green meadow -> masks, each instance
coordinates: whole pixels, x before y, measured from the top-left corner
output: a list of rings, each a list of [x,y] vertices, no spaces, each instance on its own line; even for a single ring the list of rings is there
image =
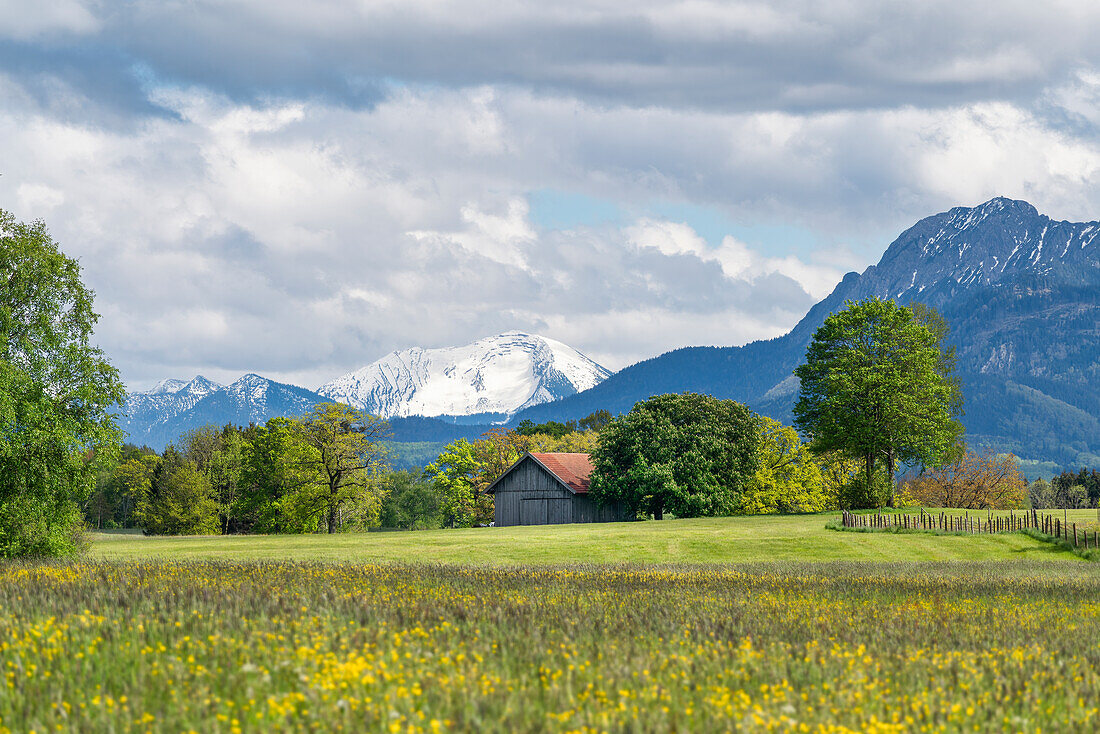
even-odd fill
[[[502,565],[517,564],[633,563],[656,564],[743,563],[782,561],[859,561],[882,562],[1015,560],[1079,561],[1075,556],[1018,533],[972,536],[839,532],[825,527],[839,516],[836,512],[810,515],[687,519],[626,523],[460,529],[407,532],[380,532],[325,535],[147,537],[133,533],[92,533],[91,558],[106,560],[280,560],[345,562],[449,563]],[[1096,521],[1096,510],[1071,511],[1070,520],[1083,524]]]

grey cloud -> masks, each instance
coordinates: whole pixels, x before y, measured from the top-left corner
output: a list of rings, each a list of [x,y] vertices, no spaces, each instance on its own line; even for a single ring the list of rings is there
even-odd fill
[[[1067,78],[1080,64],[1100,65],[1100,52],[1093,41],[1100,17],[1093,2],[1065,2],[1054,8],[1032,3],[962,3],[947,1],[896,4],[801,0],[719,3],[545,3],[541,1],[377,4],[258,0],[235,3],[110,3],[95,8],[99,27],[79,36],[93,57],[134,59],[168,82],[203,85],[244,102],[272,96],[318,98],[362,108],[379,102],[391,82],[447,86],[510,85],[602,104],[710,109],[725,111],[863,109],[903,105],[942,106],[983,99],[1028,100],[1053,81]],[[81,84],[127,88],[134,76],[124,65],[107,64],[106,75],[81,79]],[[72,65],[56,51],[40,62],[64,70]],[[129,93],[118,95],[119,103],[136,101]]]

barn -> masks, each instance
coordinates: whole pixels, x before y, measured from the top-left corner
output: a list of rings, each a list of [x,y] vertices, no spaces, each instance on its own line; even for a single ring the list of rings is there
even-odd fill
[[[485,491],[495,496],[495,526],[536,525],[590,522],[612,522],[633,519],[633,515],[618,504],[599,507],[589,493],[589,478],[593,468],[589,455],[585,453],[526,453]]]

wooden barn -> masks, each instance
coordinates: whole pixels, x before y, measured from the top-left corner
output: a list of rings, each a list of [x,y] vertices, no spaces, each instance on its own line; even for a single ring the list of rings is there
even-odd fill
[[[634,519],[621,505],[598,506],[593,498],[588,495],[590,474],[593,468],[588,453],[526,453],[485,491],[495,496],[495,526],[538,525],[589,522],[611,522]]]

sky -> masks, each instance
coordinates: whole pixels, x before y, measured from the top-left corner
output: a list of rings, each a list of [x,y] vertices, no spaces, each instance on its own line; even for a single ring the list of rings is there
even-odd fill
[[[132,390],[198,374],[226,383],[249,371],[311,388],[400,348],[451,346],[516,328],[560,340],[615,369],[684,345],[736,345],[785,333],[849,271],[871,266],[899,233],[924,216],[1001,195],[1027,200],[1055,219],[1100,219],[1100,4],[1092,1],[884,3],[880,0],[669,1],[421,0],[0,0],[0,206],[23,220],[43,219],[66,253],[80,260],[101,316],[95,336]]]

